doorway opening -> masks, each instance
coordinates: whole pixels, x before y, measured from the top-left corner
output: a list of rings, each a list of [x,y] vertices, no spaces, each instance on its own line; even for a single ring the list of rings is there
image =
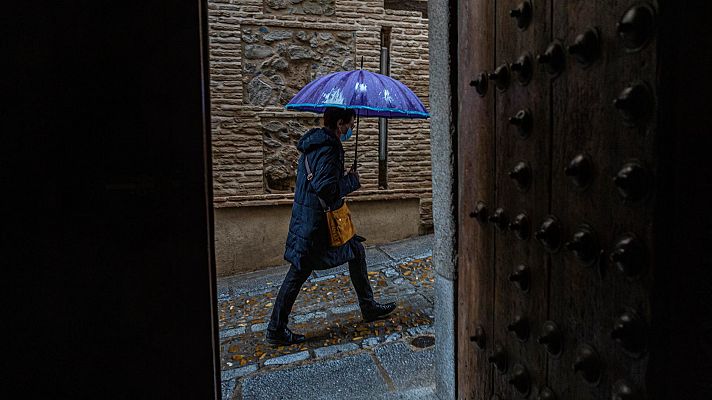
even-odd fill
[[[313,273],[302,287],[291,314],[289,328],[308,337],[305,344],[281,347],[269,345],[263,338],[277,293],[289,266],[283,258],[295,187],[298,153],[295,144],[308,129],[322,126],[320,114],[286,111],[283,106],[308,82],[332,72],[357,69],[363,56],[363,69],[389,74],[409,86],[428,107],[428,23],[425,1],[408,2],[419,6],[409,8],[398,2],[386,2],[385,7],[357,6],[347,1],[241,1],[230,3],[208,0],[213,176],[221,372],[223,397],[272,398],[283,395],[301,398],[356,389],[356,393],[388,393],[411,390],[433,393],[433,338],[434,276],[432,266],[433,233],[429,122],[425,120],[392,120],[387,126],[375,118],[361,118],[359,133],[359,167],[361,188],[347,198],[358,233],[365,237],[368,277],[377,301],[398,301],[398,309],[385,320],[363,322],[346,265]],[[330,387],[306,382],[323,380],[340,370],[365,373],[359,380],[370,385],[355,388],[343,383]],[[301,387],[319,392],[292,393],[287,381],[308,370]],[[343,142],[348,166],[353,162],[354,141]],[[407,371],[397,370],[405,359],[410,363]]]

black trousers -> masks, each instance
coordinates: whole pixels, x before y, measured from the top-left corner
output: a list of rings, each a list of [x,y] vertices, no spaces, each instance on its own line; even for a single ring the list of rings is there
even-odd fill
[[[268,325],[268,330],[280,330],[287,326],[290,312],[303,283],[307,280],[312,271],[306,268],[298,269],[292,265],[287,273],[281,286],[274,304],[270,321]],[[371,306],[374,302],[373,292],[368,279],[365,251],[363,246],[360,242],[356,242],[356,258],[348,263],[351,282],[355,288],[358,299],[359,305],[362,309]]]

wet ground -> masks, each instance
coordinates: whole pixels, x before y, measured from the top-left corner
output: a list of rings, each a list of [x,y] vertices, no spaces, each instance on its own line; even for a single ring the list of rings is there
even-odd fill
[[[316,271],[303,286],[290,316],[290,330],[307,335],[307,341],[299,345],[287,346],[272,346],[264,340],[265,330],[279,286],[287,270],[287,266],[222,279],[218,281],[220,341],[223,399],[434,399],[433,350],[433,309],[432,234],[381,246],[367,247],[368,273],[376,300],[380,302],[396,301],[399,307],[385,319],[372,322],[362,320],[346,264],[331,270]]]

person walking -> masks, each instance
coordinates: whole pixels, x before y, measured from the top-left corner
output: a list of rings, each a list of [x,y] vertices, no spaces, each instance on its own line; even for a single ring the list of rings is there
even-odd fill
[[[366,239],[356,234],[342,246],[330,247],[329,234],[323,205],[334,211],[343,205],[345,196],[360,188],[359,173],[352,168],[346,172],[344,166],[344,150],[341,142],[350,139],[355,117],[355,110],[342,108],[326,108],[323,117],[324,127],[309,130],[299,141],[297,147],[301,154],[298,164],[294,200],[284,256],[291,265],[277,295],[266,333],[266,339],[270,344],[287,345],[305,342],[305,336],[291,331],[287,326],[290,312],[302,285],[314,270],[332,268],[348,262],[351,281],[355,289],[362,316],[365,321],[372,321],[386,316],[396,308],[395,302],[383,304],[376,302],[368,279],[365,250],[362,242]]]

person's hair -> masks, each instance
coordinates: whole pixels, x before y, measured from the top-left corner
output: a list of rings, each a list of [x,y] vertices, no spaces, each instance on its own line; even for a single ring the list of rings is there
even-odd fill
[[[332,107],[327,107],[324,112],[323,117],[325,126],[331,129],[336,129],[338,121],[341,120],[347,123],[355,116],[355,111],[351,109]]]

